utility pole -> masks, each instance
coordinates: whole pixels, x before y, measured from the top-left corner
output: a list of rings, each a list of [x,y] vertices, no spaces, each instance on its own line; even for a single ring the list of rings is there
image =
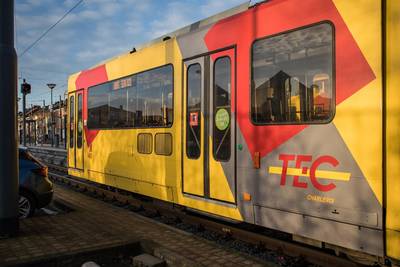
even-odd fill
[[[45,115],[45,100],[43,100],[43,106],[42,110],[43,114],[42,121],[42,145],[44,144],[46,132],[46,127],[45,122],[46,124]]]
[[[62,108],[63,104],[62,99],[60,94],[59,97],[59,108],[60,124],[60,133],[59,135],[60,141],[63,141],[63,136],[62,138],[63,132],[62,117]]]
[[[46,85],[50,88],[51,92],[51,127],[52,131],[51,144],[53,148],[54,146],[55,131],[54,122],[54,117],[53,113],[54,109],[53,102],[53,90],[56,86],[56,84],[50,83],[49,83]]]
[[[31,93],[31,88],[30,84],[26,83],[26,81],[27,80],[23,79],[23,83],[21,85],[21,92],[23,96],[23,145],[26,146],[26,95]]]
[[[26,94],[23,92],[22,91],[23,97],[23,130],[22,128],[23,132],[23,146],[27,147],[26,146]],[[25,78],[23,81],[23,84],[25,84]],[[22,84],[21,86],[21,92],[22,90]]]
[[[19,232],[18,205],[18,195],[19,181],[18,176],[19,172],[18,167],[17,130],[16,124],[17,120],[17,57],[14,46],[14,0],[0,0],[0,62],[0,123],[1,127],[0,134],[0,226],[0,236],[5,237],[15,236]]]

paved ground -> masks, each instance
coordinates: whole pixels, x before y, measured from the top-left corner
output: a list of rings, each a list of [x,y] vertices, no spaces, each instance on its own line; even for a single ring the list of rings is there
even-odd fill
[[[84,251],[88,251],[127,244],[140,241],[153,255],[165,259],[170,266],[178,265],[183,266],[264,266],[258,260],[220,246],[216,244],[187,233],[153,221],[133,213],[60,186],[55,184],[55,196],[57,200],[73,208],[72,212],[50,216],[39,216],[21,221],[20,237],[0,240],[0,266],[5,266],[30,262],[41,259],[69,255]]]
[[[27,148],[29,149],[38,150],[43,150],[49,152],[54,152],[65,153],[68,151],[63,147],[58,147],[60,148],[48,146],[43,145],[45,146],[29,146],[28,144]]]

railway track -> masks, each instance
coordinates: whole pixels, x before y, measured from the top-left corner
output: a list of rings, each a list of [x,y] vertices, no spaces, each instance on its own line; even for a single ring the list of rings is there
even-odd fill
[[[114,188],[106,188],[94,183],[89,182],[82,179],[68,176],[67,172],[67,168],[60,166],[48,163],[49,169],[49,175],[55,182],[67,185],[81,191],[94,194],[104,199],[115,201],[123,205],[128,205],[132,207],[137,211],[145,211],[150,214],[156,214],[164,216],[199,228],[217,233],[226,237],[231,238],[255,245],[270,250],[278,252],[291,257],[296,257],[318,266],[361,266],[361,265],[349,260],[312,247],[305,246],[304,244],[295,243],[290,241],[264,235],[244,229],[237,225],[230,223],[215,220],[187,212],[181,207],[175,207],[169,203],[157,201],[149,201],[149,199],[134,196]]]

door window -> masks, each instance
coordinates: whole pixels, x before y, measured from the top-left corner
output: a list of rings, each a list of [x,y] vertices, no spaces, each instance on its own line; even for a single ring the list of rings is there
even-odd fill
[[[187,119],[186,142],[186,149],[187,157],[193,159],[199,158],[201,153],[201,75],[201,65],[197,63],[189,66],[187,73]]]
[[[83,128],[82,111],[83,107],[82,106],[82,94],[78,94],[78,103],[77,126],[77,148],[82,148],[83,140]]]
[[[213,112],[214,116],[213,131],[213,152],[215,160],[220,161],[228,161],[231,154],[231,104],[231,63],[229,57],[221,57],[216,60],[214,66],[213,103]]]
[[[74,112],[75,114],[74,101],[74,96],[71,96],[70,99],[70,125],[69,129],[70,131],[70,135],[69,133],[70,140],[69,145],[70,143],[70,148],[73,148],[74,146],[74,129],[75,119]]]

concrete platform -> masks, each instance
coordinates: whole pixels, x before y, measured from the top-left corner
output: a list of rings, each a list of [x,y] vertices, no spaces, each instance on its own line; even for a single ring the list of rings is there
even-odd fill
[[[62,203],[75,210],[68,213],[51,216],[42,216],[21,220],[20,235],[14,238],[0,240],[0,266],[43,266],[44,262],[56,261],[62,259],[57,264],[47,266],[81,266],[77,261],[62,265],[75,255],[84,253],[88,255],[92,252],[111,248],[140,249],[138,253],[147,253],[164,260],[168,266],[266,266],[262,262],[243,254],[222,247],[214,243],[138,215],[125,209],[116,207],[59,185],[55,185],[55,200]]]

